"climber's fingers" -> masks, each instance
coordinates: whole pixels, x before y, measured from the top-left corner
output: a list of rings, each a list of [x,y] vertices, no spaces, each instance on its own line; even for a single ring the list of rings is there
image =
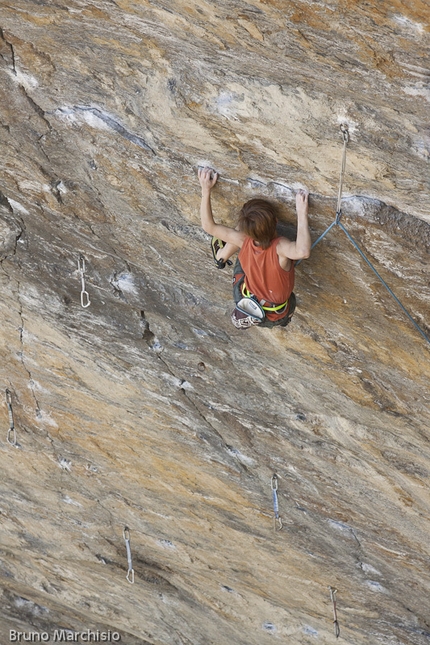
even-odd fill
[[[206,167],[204,168],[199,168],[198,173],[199,180],[202,188],[212,188],[215,184],[218,178],[218,174],[211,168]]]

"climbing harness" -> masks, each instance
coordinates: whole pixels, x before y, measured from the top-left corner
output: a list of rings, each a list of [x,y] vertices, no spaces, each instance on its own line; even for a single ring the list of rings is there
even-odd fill
[[[8,409],[9,421],[9,429],[7,433],[7,442],[11,445],[16,446],[17,444],[16,429],[15,429],[13,413],[11,392],[7,388],[5,392],[6,396],[6,401]]]
[[[125,541],[127,555],[128,569],[126,577],[127,581],[132,584],[134,583],[134,572],[132,564],[132,560],[130,542],[130,532],[128,528],[129,527],[125,527],[123,532],[123,536]]]
[[[424,339],[430,344],[430,339],[413,318],[404,306],[384,280],[346,229],[340,220],[342,215],[341,206],[343,182],[344,178],[346,163],[346,154],[347,146],[350,140],[348,126],[347,124],[341,124],[340,128],[343,136],[343,148],[338,195],[335,219],[311,246],[311,250],[320,242],[335,225],[338,225],[343,231],[364,260],[374,273],[389,293],[397,303]],[[297,265],[302,261],[300,260],[295,263]]]
[[[266,317],[266,311],[281,314],[285,313],[289,300],[279,305],[272,303],[268,303],[265,299],[258,301],[257,297],[248,290],[244,281],[240,290],[243,296],[236,304],[235,308],[232,313],[231,318],[232,322],[237,329],[246,329],[254,325],[258,325],[265,321]],[[289,321],[284,324],[288,324]]]
[[[334,618],[333,622],[334,626],[334,632],[337,639],[340,635],[340,629],[337,617],[336,598],[337,589],[330,586],[329,587],[330,592],[330,596],[333,606],[333,614]]]
[[[276,474],[273,474],[271,481],[271,485],[273,501],[274,511],[274,527],[275,531],[277,530],[281,530],[283,526],[279,513],[278,496],[277,492],[278,488],[278,478]]]
[[[259,303],[263,310],[273,312],[280,313],[287,307],[288,303],[288,298],[287,301],[283,303],[278,305],[272,304],[271,306],[267,306],[267,301],[263,300],[260,300]],[[243,282],[242,287],[242,295],[246,298],[255,298],[255,296],[250,292],[246,286],[245,282]]]
[[[85,263],[85,259],[83,255],[80,255],[78,259],[78,270],[81,280],[81,296],[80,294],[81,302],[81,306],[86,309],[91,303],[88,292],[86,291],[85,278],[85,270],[86,268]]]

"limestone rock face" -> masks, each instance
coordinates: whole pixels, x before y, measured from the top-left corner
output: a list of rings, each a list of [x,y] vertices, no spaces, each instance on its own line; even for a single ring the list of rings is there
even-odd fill
[[[428,4],[419,0],[377,3],[234,0],[224,3],[110,0],[17,0],[0,6],[0,171],[1,395],[1,643],[11,642],[10,629],[84,641],[76,632],[118,633],[123,644],[202,645],[335,642],[329,587],[336,588],[340,643],[425,645],[430,639],[429,563],[429,313],[429,47]],[[212,263],[208,238],[199,225],[198,166],[209,164],[221,174],[212,200],[216,219],[232,226],[241,203],[262,194],[282,203],[284,225],[294,225],[294,190],[309,187],[311,231],[314,240],[334,221],[342,150],[341,122],[350,127],[341,222],[421,328],[417,330],[336,224],[296,271],[297,311],[289,328],[237,330],[231,325],[231,268],[219,272]],[[277,473],[282,530],[274,531],[271,477]],[[126,525],[130,531],[134,584],[127,582]],[[16,447],[5,441],[12,417],[16,432]]]

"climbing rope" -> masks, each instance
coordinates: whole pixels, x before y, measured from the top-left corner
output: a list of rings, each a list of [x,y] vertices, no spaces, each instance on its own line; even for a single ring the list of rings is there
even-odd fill
[[[17,444],[16,429],[15,429],[13,413],[12,402],[11,392],[7,388],[5,392],[6,396],[6,401],[8,409],[9,421],[9,429],[7,433],[7,442],[11,445],[16,446]],[[11,439],[12,436],[12,441]]]
[[[340,221],[338,224],[343,231],[364,260],[375,274],[386,289],[403,311],[418,331],[427,342],[430,343],[430,339],[416,322],[401,302],[397,297],[365,255],[358,245]]]
[[[334,626],[334,632],[337,639],[340,635],[340,629],[338,621],[337,616],[336,597],[337,589],[330,586],[329,587],[330,592],[330,596],[333,606],[333,614],[334,618],[333,622]]]
[[[78,270],[81,280],[81,296],[80,294],[81,302],[81,306],[86,309],[91,303],[88,292],[86,291],[85,278],[85,271],[86,267],[85,262],[85,258],[81,254],[78,259]]]
[[[128,528],[129,527],[125,527],[123,532],[123,536],[125,541],[127,555],[128,569],[126,577],[127,581],[133,584],[134,582],[134,572],[132,564],[132,560],[130,542],[130,532]]]
[[[430,344],[430,339],[414,319],[384,280],[370,261],[366,256],[357,243],[346,229],[340,220],[342,215],[341,207],[343,183],[346,164],[346,152],[349,141],[349,132],[347,124],[342,124],[340,127],[343,137],[343,149],[342,156],[340,177],[338,195],[335,219],[311,246],[311,250],[320,242],[335,225],[338,225],[343,231],[356,249],[389,293],[397,303],[424,339]],[[300,262],[298,260],[296,267]]]
[[[271,479],[271,487],[273,500],[274,512],[274,527],[275,531],[277,530],[281,530],[283,526],[279,513],[278,494],[277,495],[278,485],[278,479],[276,474],[274,474]]]

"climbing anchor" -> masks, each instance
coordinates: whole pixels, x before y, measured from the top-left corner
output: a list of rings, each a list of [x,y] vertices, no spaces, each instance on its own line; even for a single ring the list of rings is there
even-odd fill
[[[340,127],[343,138],[343,147],[340,176],[336,213],[335,219],[311,246],[311,250],[321,241],[334,226],[339,226],[364,260],[399,306],[423,338],[430,344],[430,339],[417,323],[381,276],[341,222],[342,212],[341,207],[343,183],[346,164],[346,156],[347,146],[350,140],[348,125],[344,122]],[[296,266],[302,261],[300,260],[295,263]]]
[[[271,487],[273,500],[274,512],[274,527],[275,531],[282,529],[283,525],[281,518],[279,514],[278,496],[277,492],[278,488],[278,478],[276,474],[273,474],[271,481]]]
[[[86,291],[85,278],[85,269],[86,271],[85,259],[83,255],[80,255],[78,259],[78,270],[81,280],[81,292],[80,296],[81,300],[81,306],[86,309],[91,303],[88,292]]]
[[[126,577],[127,581],[132,584],[134,583],[134,572],[132,564],[132,560],[130,542],[130,532],[128,527],[125,527],[123,533],[124,540],[125,540],[127,556],[128,565],[128,569]]]
[[[333,606],[333,614],[334,618],[333,622],[334,626],[334,631],[337,639],[340,635],[340,629],[338,621],[337,616],[336,597],[337,589],[330,586],[329,587],[330,592],[330,596]]]
[[[7,441],[10,445],[17,446],[16,428],[15,430],[13,411],[12,404],[12,398],[10,390],[6,389],[5,393],[6,397],[6,401],[8,409],[9,421],[9,429],[7,433]]]

